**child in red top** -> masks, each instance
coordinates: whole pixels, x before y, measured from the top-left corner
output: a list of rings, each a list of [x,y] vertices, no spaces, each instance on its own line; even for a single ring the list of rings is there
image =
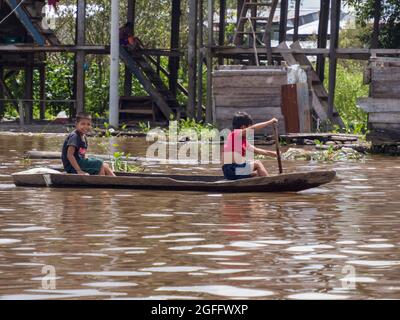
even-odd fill
[[[247,139],[250,130],[260,130],[279,121],[275,118],[271,119],[271,120],[253,125],[253,122],[250,116],[244,112],[239,112],[234,115],[233,122],[233,131],[228,135],[227,142],[224,146],[224,164],[222,168],[225,178],[229,180],[234,180],[255,177],[268,176],[268,173],[261,161],[257,160],[249,161],[246,157],[248,151],[258,154],[276,157],[276,152],[268,151],[263,149],[257,148],[249,143]]]

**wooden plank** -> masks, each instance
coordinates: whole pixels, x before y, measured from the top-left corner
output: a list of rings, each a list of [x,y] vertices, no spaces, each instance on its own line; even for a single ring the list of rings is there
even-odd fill
[[[283,77],[279,76],[279,77],[274,76],[266,77],[258,76],[254,76],[248,77],[244,76],[242,77],[236,77],[232,79],[229,77],[214,77],[213,82],[213,87],[226,88],[251,88],[255,87],[262,88],[280,88],[281,85],[287,84],[287,76]]]
[[[399,131],[400,134],[400,123],[383,123],[385,122],[379,123],[371,123],[370,121],[369,125],[370,129],[375,130],[388,130]]]
[[[318,117],[321,121],[326,121],[328,118],[328,116],[323,105],[321,103],[314,90],[312,90],[312,104],[313,108],[316,113]]]
[[[311,116],[310,95],[309,87],[307,83],[298,83],[297,86],[297,98],[298,110],[299,118],[300,132],[310,132],[311,130],[312,119]]]
[[[357,104],[362,109],[367,112],[400,112],[400,99],[396,99],[376,98],[360,98],[362,99],[358,99]]]
[[[374,81],[400,81],[400,67],[372,67],[371,70],[371,80]]]
[[[300,131],[299,117],[299,113],[297,101],[298,101],[296,84],[290,84],[282,86],[282,111],[284,118],[285,124],[285,128],[287,133],[299,133]]]
[[[260,107],[280,107],[281,100],[280,97],[278,98],[271,97],[271,101],[268,101],[270,97],[265,97],[264,99],[260,99],[250,96],[244,97],[236,96],[238,97],[224,96],[219,95],[214,97],[216,107],[226,106],[239,107],[245,106]]]
[[[369,113],[369,122],[372,123],[389,123],[396,124],[400,123],[400,112],[387,112],[383,113]]]
[[[400,80],[398,81],[372,81],[371,84],[371,97],[376,98],[400,98]]]
[[[248,107],[244,107],[239,109],[241,110],[239,111],[246,112],[255,119],[264,119],[266,120],[275,117],[282,121],[285,119],[280,108],[260,108]],[[228,119],[232,122],[233,115],[239,110],[234,107],[216,107],[216,111],[218,119]]]
[[[280,88],[281,86],[277,87],[262,87],[258,88],[250,87],[249,88],[245,87],[221,87],[214,87],[214,96],[221,95],[230,95],[239,96],[246,95],[248,96],[251,95],[264,97],[262,96],[269,96],[278,94],[280,96],[279,91],[280,93]]]
[[[294,57],[293,54],[289,53],[281,53],[281,54],[283,58],[287,63],[290,67],[290,65],[294,65],[298,64],[298,63]],[[287,42],[281,42],[278,47],[279,48],[285,49],[289,49],[289,48],[286,43]]]

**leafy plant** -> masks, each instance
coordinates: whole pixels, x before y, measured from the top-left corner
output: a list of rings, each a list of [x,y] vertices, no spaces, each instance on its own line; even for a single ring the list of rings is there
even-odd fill
[[[111,161],[111,165],[113,170],[117,172],[134,173],[144,172],[144,168],[133,164],[129,163],[130,153],[126,154],[123,152],[115,152]]]

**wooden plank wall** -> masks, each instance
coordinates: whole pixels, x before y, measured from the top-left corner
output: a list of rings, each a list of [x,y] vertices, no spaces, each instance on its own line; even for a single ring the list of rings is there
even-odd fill
[[[249,113],[255,122],[260,122],[268,120],[275,116],[280,122],[279,129],[281,134],[285,133],[285,129],[284,118],[281,109],[282,100],[281,97],[281,86],[287,84],[287,73],[284,69],[272,67],[250,67],[246,68],[242,66],[235,67],[231,66],[214,71],[213,77],[213,90],[217,124],[220,129],[228,128],[231,129],[233,115],[240,110]],[[272,134],[271,127],[262,133]]]
[[[371,61],[369,68],[370,72],[366,78],[367,81],[370,81],[370,98],[359,99],[358,105],[367,112],[369,117],[368,124],[370,131],[368,137],[374,145],[391,144],[400,144],[400,59],[388,58],[376,58]]]

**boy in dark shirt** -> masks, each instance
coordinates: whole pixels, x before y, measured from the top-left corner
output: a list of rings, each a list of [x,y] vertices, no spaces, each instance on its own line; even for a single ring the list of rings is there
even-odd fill
[[[78,113],[76,121],[76,128],[66,139],[63,145],[62,152],[62,160],[64,168],[67,173],[83,175],[88,175],[115,176],[113,172],[108,165],[101,160],[94,158],[87,158],[86,154],[88,146],[86,135],[91,129],[92,121],[91,116],[86,113]]]

